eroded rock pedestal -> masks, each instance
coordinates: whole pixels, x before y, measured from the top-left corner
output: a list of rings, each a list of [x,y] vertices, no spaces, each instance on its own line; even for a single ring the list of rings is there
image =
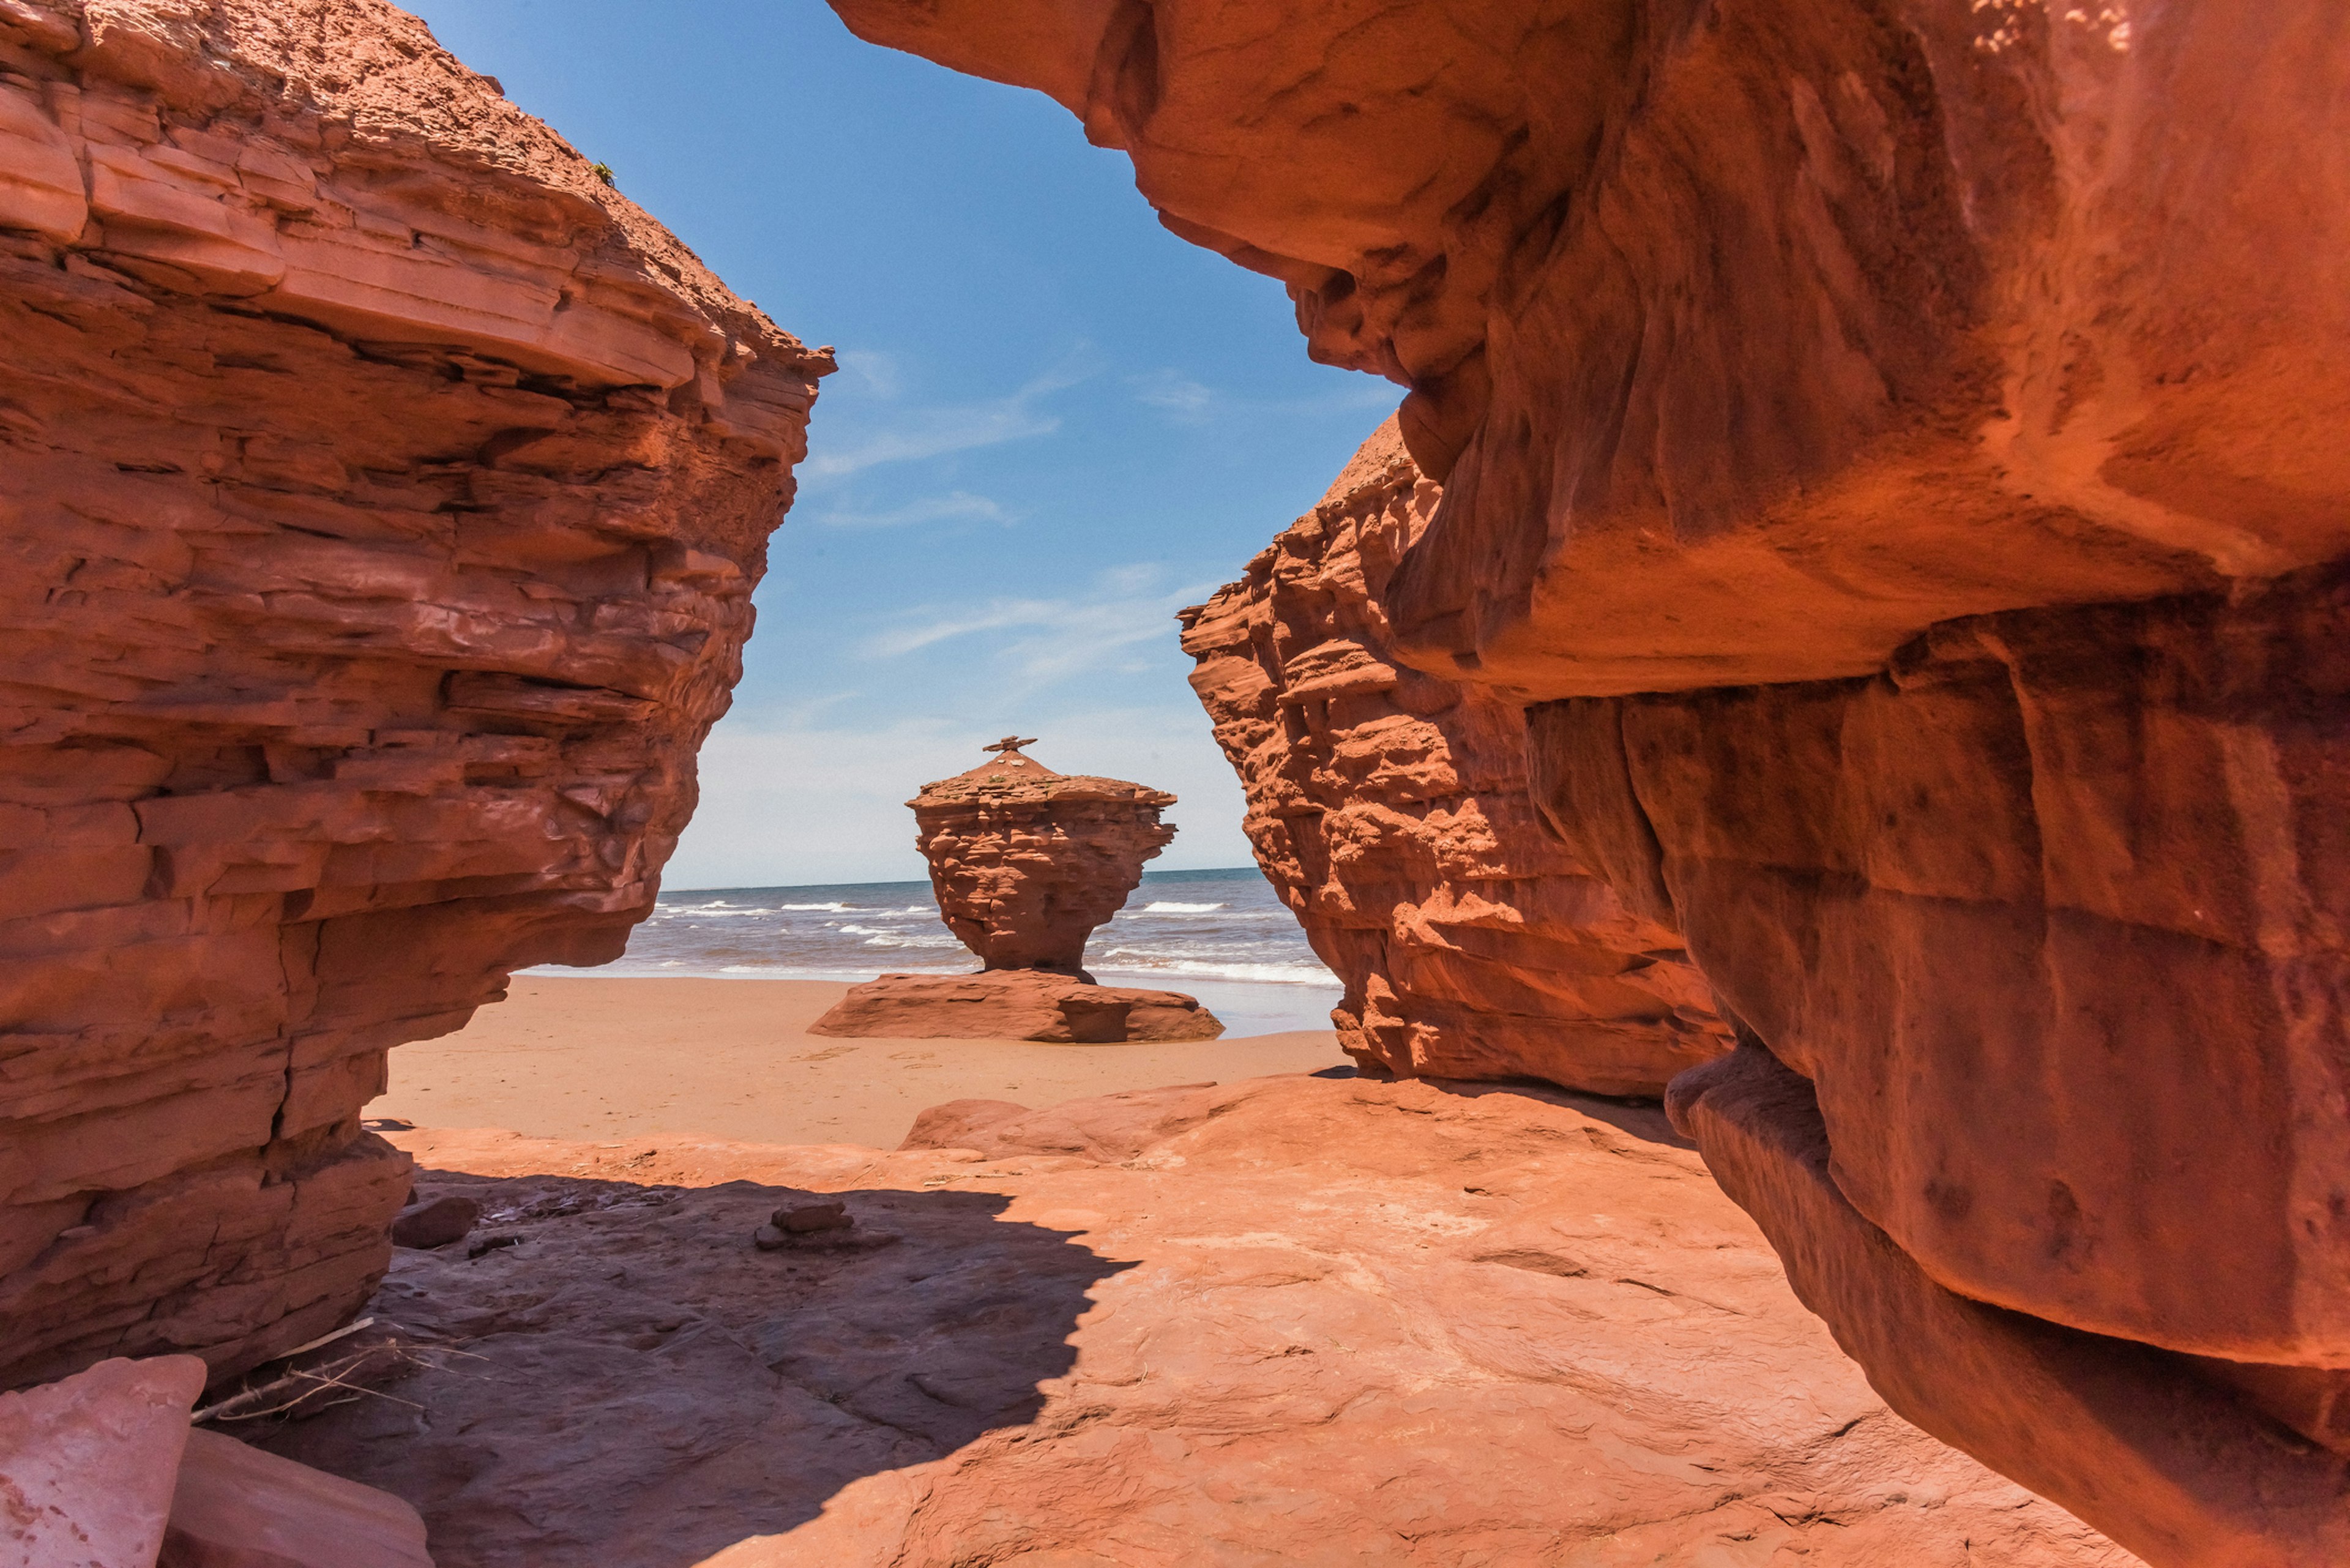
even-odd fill
[[[816,378],[830,365],[733,296],[565,143],[440,49],[414,18],[370,0],[5,0],[0,14],[0,1386],[112,1356],[192,1349],[224,1375],[312,1337],[357,1309],[389,1261],[386,1224],[410,1188],[409,1160],[359,1127],[391,1044],[455,1030],[523,964],[608,959],[643,912],[694,798],[692,755],[734,681],[768,536],[787,500]]]
[[[1286,284],[1314,357],[1400,382],[1402,441],[1443,497],[1382,596],[1396,662],[1525,708],[1530,794],[1572,857],[1693,961],[1745,1042],[1737,1094],[1709,1063],[1677,1097],[1686,1124],[1783,1252],[1800,1288],[1903,1414],[2041,1488],[2157,1563],[2320,1566],[2350,1558],[2350,680],[2343,670],[2350,457],[2350,13],[2331,0],[2065,6],[2029,1],[1296,0],[1247,8],[1204,0],[834,0],[863,35],[1054,96],[1100,145],[1123,148],[1170,229]]]
[[[1023,754],[1016,736],[987,748],[993,760],[951,778],[927,784],[910,805],[943,920],[983,961],[983,972],[967,976],[886,975],[857,987],[811,1028],[833,1035],[1031,1039],[1086,1043],[1216,1038],[1223,1026],[1193,999],[1179,992],[1099,988],[1081,965],[1092,930],[1112,918],[1140,881],[1142,866],[1175,836],[1159,816],[1177,797],[1139,784],[1096,776],[1059,774]]]

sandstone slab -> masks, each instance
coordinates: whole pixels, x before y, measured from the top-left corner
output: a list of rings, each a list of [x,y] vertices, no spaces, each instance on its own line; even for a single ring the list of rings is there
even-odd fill
[[[0,1552],[13,1568],[153,1568],[172,1505],[172,1486],[190,1437],[189,1416],[205,1381],[204,1363],[188,1355],[134,1360],[111,1359],[53,1384],[17,1393],[0,1393]]]
[[[1173,992],[1103,986],[1045,970],[1001,970],[969,975],[891,974],[852,987],[846,997],[809,1026],[810,1033],[833,1036],[1031,1040],[1044,1043],[1099,1044],[1218,1039],[1223,1032],[1222,1023],[1191,996]]]
[[[1590,859],[1660,895],[1722,1000],[1777,1056],[1816,1085],[1840,1191],[1938,1282],[1957,1292],[2085,1330],[2235,1361],[2350,1371],[2350,1066],[2343,1001],[2350,987],[2350,576],[2329,567],[2235,593],[2071,612],[2022,612],[1943,627],[1873,680],[1538,706],[1531,714],[1538,799]]]
[[[940,1108],[899,1151],[665,1142],[656,1154],[480,1132],[400,1134],[439,1188],[468,1192],[522,1242],[481,1258],[404,1251],[372,1309],[464,1353],[398,1386],[425,1411],[360,1401],[282,1430],[272,1448],[416,1502],[445,1561],[497,1565],[885,1564],[1028,1561],[1120,1565],[1572,1563],[2127,1568],[2128,1553],[1892,1416],[1790,1292],[1772,1251],[1657,1111],[1551,1091],[1301,1077],[1130,1093],[1036,1110],[998,1101]],[[749,1235],[773,1210],[829,1200],[891,1244],[867,1251],[759,1251]]]
[[[423,1521],[413,1508],[393,1496],[293,1462],[216,1432],[192,1430],[179,1472],[158,1568],[432,1568]]]

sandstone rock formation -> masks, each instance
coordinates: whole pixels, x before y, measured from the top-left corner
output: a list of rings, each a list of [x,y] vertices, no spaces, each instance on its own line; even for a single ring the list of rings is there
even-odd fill
[[[1790,1293],[1768,1246],[1655,1112],[1548,1091],[1291,1077],[1110,1096],[1036,1110],[967,1100],[925,1112],[902,1151],[672,1142],[615,1148],[464,1130],[394,1134],[447,1189],[473,1196],[518,1244],[480,1258],[404,1251],[373,1306],[440,1363],[390,1390],[416,1407],[360,1400],[281,1430],[268,1446],[417,1502],[442,1560],[489,1568],[671,1568],[715,1552],[714,1564],[922,1568],[1025,1561],[1174,1568],[1201,1564],[1806,1564],[1815,1568],[2131,1568],[2127,1552],[1893,1417]],[[759,1251],[749,1235],[777,1207],[817,1204],[841,1202],[868,1249]]]
[[[1189,994],[1158,990],[1107,987],[1046,970],[996,970],[973,975],[889,974],[851,988],[847,997],[809,1027],[812,1033],[851,1037],[993,1038],[1080,1044],[1215,1039],[1222,1034],[1222,1024]]]
[[[1289,0],[1269,10],[1178,0],[834,0],[864,35],[1055,96],[1101,144],[1122,147],[1170,229],[1287,282],[1313,355],[1405,383],[1401,436],[1444,497],[1384,596],[1398,661],[1531,708],[1528,770],[1544,815],[1633,914],[1677,932],[1736,1028],[1808,1089],[1722,1096],[1704,1066],[1685,1115],[1820,1308],[1900,1410],[2035,1484],[2158,1562],[2334,1563],[2350,1501],[2340,1417],[2350,1366],[2350,1101],[2342,781],[2350,775],[2350,708],[2339,659],[2350,466],[2350,13],[2326,0],[2061,6],[2037,1]],[[2082,1404],[2034,1426],[2042,1368]]]
[[[1384,604],[1395,566],[1425,530],[1441,491],[1417,470],[1392,420],[1371,437],[1319,504],[1250,564],[1248,575],[1184,617],[1183,648],[1199,662],[1191,680],[1248,792],[1246,827],[1260,865],[1296,913],[1316,951],[1348,988],[1335,1015],[1342,1045],[1359,1061],[1399,1074],[1460,1078],[1532,1077],[1605,1094],[1659,1095],[1673,1074],[1729,1049],[1731,1036],[1670,927],[1627,909],[1610,887],[1540,825],[1527,785],[1523,711],[1490,692],[1398,665]]]
[[[1176,830],[1159,820],[1174,795],[1123,781],[1055,773],[1023,754],[1017,736],[991,746],[993,760],[950,779],[931,783],[909,804],[917,815],[917,846],[929,862],[932,884],[944,921],[989,970],[1040,970],[1085,978],[1082,954],[1093,929],[1111,919],[1139,882],[1142,866],[1170,842]]]
[[[1013,736],[987,747],[993,760],[950,779],[931,783],[910,803],[943,919],[983,963],[976,976],[885,975],[858,987],[811,1027],[815,1033],[841,1036],[992,1037],[1096,1044],[1217,1038],[1223,1027],[1212,1014],[1183,993],[1098,987],[1082,967],[1085,945],[1095,929],[1113,917],[1139,882],[1142,866],[1173,838],[1175,829],[1159,820],[1175,796],[1121,780],[1057,774],[1024,755],[1018,747],[1034,742]]]
[[[734,680],[767,536],[788,498],[816,380],[830,365],[734,296],[568,146],[436,47],[421,23],[375,0],[0,0],[0,532],[10,554],[0,600],[9,659],[0,676],[0,1386],[122,1354],[192,1348],[224,1374],[316,1335],[361,1303],[390,1256],[384,1228],[410,1186],[407,1158],[359,1127],[390,1044],[454,1030],[520,965],[616,955],[693,804],[692,754]]]

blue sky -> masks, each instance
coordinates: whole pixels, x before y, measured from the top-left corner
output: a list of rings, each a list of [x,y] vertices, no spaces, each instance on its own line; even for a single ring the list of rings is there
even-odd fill
[[[1281,286],[1172,238],[1134,190],[1124,156],[1089,148],[1073,119],[1041,96],[971,79],[854,39],[819,0],[426,0],[411,3],[445,46],[563,134],[788,331],[839,348],[843,369],[823,384],[797,504],[775,540],[743,685],[702,755],[702,805],[666,878],[673,888],[919,877],[906,800],[922,783],[975,764],[978,745],[1016,728],[1049,766],[1138,779],[1178,793],[1179,837],[1154,868],[1246,865],[1240,792],[1187,685],[1171,614],[1229,579],[1325,487],[1400,394],[1383,381],[1309,363]]]

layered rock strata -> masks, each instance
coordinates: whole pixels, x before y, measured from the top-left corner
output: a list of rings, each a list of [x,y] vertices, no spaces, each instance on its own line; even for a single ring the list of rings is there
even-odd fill
[[[1246,828],[1260,866],[1297,915],[1316,952],[1347,986],[1334,1017],[1342,1046],[1359,1062],[1399,1074],[1454,1078],[1531,1077],[1608,1095],[1659,1095],[1673,1074],[1729,1049],[1730,1033],[1671,928],[1627,908],[1607,881],[1542,826],[1528,791],[1522,710],[1489,692],[1399,665],[1384,606],[1395,566],[1425,530],[1442,492],[1410,460],[1393,420],[1372,435],[1317,507],[1278,535],[1240,580],[1184,617],[1183,648],[1198,663],[1191,680],[1248,793]]]
[[[1679,933],[1727,1017],[1807,1092],[1695,1096],[1688,1123],[1897,1408],[2041,1487],[2158,1563],[2334,1563],[2350,1494],[2339,1455],[2350,1260],[2350,1083],[2339,797],[2350,733],[2336,652],[2350,493],[2350,15],[2323,0],[2063,7],[2022,0],[1713,4],[1288,0],[1277,16],[1198,0],[835,1],[865,35],[1051,94],[1118,148],[1171,230],[1287,282],[1313,354],[1405,383],[1401,436],[1444,498],[1390,576],[1385,604],[1399,662],[1533,708],[1527,749],[1536,800],[1630,912]],[[2073,1401],[2043,1426],[2028,1416],[2053,1384]]]
[[[1000,1038],[1057,1044],[1098,1044],[1204,1040],[1221,1037],[1222,1023],[1190,995],[1168,991],[1107,987],[1047,971],[994,970],[972,975],[889,974],[850,988],[847,996],[809,1027],[809,1033],[846,1037]]]
[[[410,1187],[407,1158],[359,1127],[391,1044],[454,1030],[521,965],[616,955],[693,804],[693,751],[723,707],[825,357],[734,297],[571,148],[439,48],[420,22],[373,0],[5,0],[0,30],[0,523],[12,566],[0,582],[0,1386],[118,1355],[190,1348],[226,1374],[315,1335],[362,1303],[390,1256],[384,1228]]]
[[[1092,1044],[1217,1038],[1223,1025],[1194,999],[1178,992],[1100,988],[1081,966],[1091,931],[1113,917],[1139,882],[1142,866],[1172,840],[1175,829],[1159,819],[1176,796],[1125,781],[1055,773],[1018,750],[1031,742],[1014,735],[985,748],[992,760],[952,778],[930,784],[910,803],[942,919],[984,966],[974,976],[887,975],[858,986],[812,1026],[815,1033],[850,1036],[999,1038]]]
[[[1143,865],[1173,839],[1175,829],[1159,819],[1176,796],[1136,784],[1088,775],[1063,775],[1036,763],[1007,739],[986,763],[926,786],[909,805],[917,816],[917,845],[926,858],[943,920],[988,970],[1040,970],[1087,979],[1082,968],[1085,946],[1094,929],[1112,918],[1139,883]]]

